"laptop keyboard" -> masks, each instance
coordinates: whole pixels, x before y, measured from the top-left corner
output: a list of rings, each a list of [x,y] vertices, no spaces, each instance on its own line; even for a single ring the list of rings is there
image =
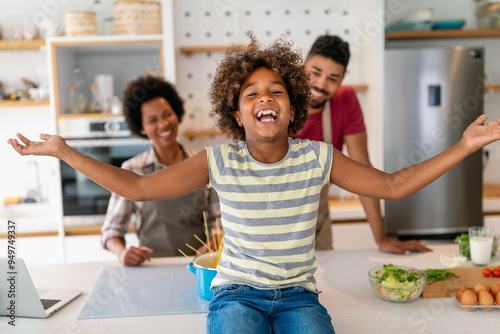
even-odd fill
[[[62,300],[58,299],[40,299],[42,303],[44,310],[46,310]]]

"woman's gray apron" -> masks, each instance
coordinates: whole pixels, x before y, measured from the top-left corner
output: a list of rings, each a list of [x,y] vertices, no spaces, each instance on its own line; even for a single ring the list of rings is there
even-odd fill
[[[205,199],[205,195],[203,191],[195,191],[195,192],[179,197],[166,200],[154,201],[147,201],[143,203],[143,207],[141,227],[138,236],[140,246],[146,246],[154,250],[153,257],[174,256],[178,256],[182,255],[178,249],[189,255],[195,255],[195,252],[189,248],[184,244],[188,244],[196,249],[203,245],[194,237],[194,233],[206,243],[203,211],[206,207]]]

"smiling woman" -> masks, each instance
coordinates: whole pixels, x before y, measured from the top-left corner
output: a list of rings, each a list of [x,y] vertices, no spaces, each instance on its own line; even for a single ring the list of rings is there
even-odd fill
[[[180,255],[179,249],[188,254],[195,254],[185,244],[199,245],[194,236],[205,234],[203,214],[206,210],[209,215],[209,220],[212,224],[218,211],[218,198],[214,191],[199,189],[181,197],[167,200],[140,202],[132,202],[116,194],[112,194],[102,231],[102,246],[114,253],[124,265],[138,265],[147,260],[152,256],[173,256]],[[133,134],[150,139],[153,144],[150,148],[123,163],[122,168],[142,174],[150,174],[158,170],[175,166],[192,156],[196,152],[177,143],[178,126],[184,115],[183,102],[172,85],[158,77],[146,76],[129,83],[124,93],[124,110],[128,126]],[[126,247],[124,238],[129,222],[134,222],[134,229],[138,236],[140,247]],[[135,213],[135,220],[131,214]]]

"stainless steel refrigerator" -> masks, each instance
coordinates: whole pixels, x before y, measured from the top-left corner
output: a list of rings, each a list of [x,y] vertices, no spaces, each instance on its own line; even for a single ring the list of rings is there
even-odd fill
[[[484,48],[454,47],[453,48],[411,49],[387,49],[385,55],[385,171],[392,172],[432,157],[457,143],[468,125],[483,112],[484,64]],[[397,201],[385,200],[385,228],[387,235],[398,235],[401,239],[412,238],[452,237],[462,232],[466,232],[469,226],[483,224],[482,203],[482,152],[478,151],[464,160],[433,183],[407,198]]]

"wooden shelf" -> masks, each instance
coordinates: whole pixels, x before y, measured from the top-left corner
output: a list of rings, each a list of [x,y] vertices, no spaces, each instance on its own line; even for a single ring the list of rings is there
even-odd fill
[[[384,33],[387,40],[414,39],[428,39],[451,38],[491,38],[500,37],[500,29],[487,29],[465,30],[457,29],[443,30],[439,29],[437,30],[415,31],[393,31]]]
[[[26,232],[16,233],[16,238],[21,237],[40,237],[53,236],[57,236],[59,235],[58,231],[43,231],[39,232]],[[6,239],[10,236],[7,234],[0,234],[0,239]]]
[[[108,118],[119,117],[123,117],[123,114],[119,114],[101,113],[85,113],[81,114],[63,114],[57,115],[57,118],[60,119],[81,118]]]
[[[97,226],[92,225],[90,226],[65,226],[64,228],[65,236],[71,236],[92,235],[100,235],[102,226],[101,225],[97,225]],[[128,233],[134,233],[134,228],[133,224],[129,224],[128,227]]]
[[[50,104],[49,100],[34,101],[32,100],[0,100],[0,107],[10,107],[31,106],[47,106]]]
[[[211,129],[207,129],[207,130],[194,131],[188,130],[184,132],[184,135],[190,140],[194,139],[195,137],[199,137],[220,136],[224,134],[220,132],[221,131]]]
[[[500,84],[485,84],[484,89],[486,91],[500,91]]]
[[[361,85],[348,85],[352,87],[355,92],[362,91],[366,91],[368,89],[368,85],[364,84],[359,84]]]
[[[41,39],[36,39],[38,40],[0,40],[0,51],[26,50],[38,50],[43,47],[45,47],[45,40]]]
[[[189,57],[194,53],[215,52],[223,52],[227,50],[227,49],[231,47],[235,47],[239,49],[245,49],[248,47],[245,45],[234,45],[228,46],[230,45],[226,46],[200,46],[180,47],[179,50],[180,52],[185,54],[188,58]]]

